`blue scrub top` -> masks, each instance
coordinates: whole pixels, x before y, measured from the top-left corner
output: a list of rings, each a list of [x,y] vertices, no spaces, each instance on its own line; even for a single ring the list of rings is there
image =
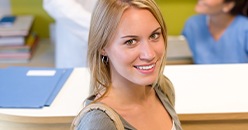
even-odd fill
[[[207,21],[207,16],[205,15],[195,15],[188,19],[186,23],[182,33],[185,37],[186,38],[193,55],[193,59],[196,64],[210,64],[233,63],[248,63],[248,18],[240,15],[236,16],[232,23],[229,26],[222,35],[219,40],[215,40],[212,36],[208,28]]]

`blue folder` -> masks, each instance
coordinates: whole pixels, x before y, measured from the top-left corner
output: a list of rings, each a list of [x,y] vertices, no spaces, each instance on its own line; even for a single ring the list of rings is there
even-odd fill
[[[60,78],[59,82],[57,82],[56,87],[54,89],[46,102],[45,106],[50,106],[50,105],[53,101],[61,89],[65,82],[66,82],[70,75],[73,70],[74,69],[59,69],[64,72],[63,73],[63,74]]]
[[[0,107],[3,108],[42,108],[42,107],[51,105],[52,102],[65,83],[72,71],[72,69],[44,68],[17,67],[8,67],[10,68],[0,69]]]

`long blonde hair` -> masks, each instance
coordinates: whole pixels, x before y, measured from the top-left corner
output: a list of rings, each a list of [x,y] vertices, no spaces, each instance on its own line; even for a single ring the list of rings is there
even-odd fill
[[[99,0],[97,3],[92,15],[91,24],[89,35],[88,48],[88,65],[90,69],[91,78],[90,85],[90,94],[98,94],[103,91],[104,91],[100,98],[106,94],[109,89],[111,82],[111,78],[109,65],[101,61],[103,57],[101,54],[101,50],[109,43],[109,41],[114,35],[121,18],[125,10],[132,6],[133,7],[149,10],[154,16],[160,25],[162,30],[162,34],[164,38],[165,51],[167,47],[167,32],[165,23],[162,15],[157,5],[154,0]],[[172,104],[174,105],[174,94],[174,90],[172,85],[168,85],[167,80],[164,79],[163,71],[166,63],[166,57],[165,54],[161,64],[160,72],[157,81],[154,85],[158,85],[161,89],[168,97]]]

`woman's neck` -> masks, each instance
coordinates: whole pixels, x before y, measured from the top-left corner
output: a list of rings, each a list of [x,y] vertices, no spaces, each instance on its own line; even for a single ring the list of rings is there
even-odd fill
[[[222,14],[218,15],[212,15],[208,16],[208,22],[207,20],[208,27],[210,31],[210,32],[214,38],[215,40],[219,40],[220,38],[228,27],[232,22],[233,21],[235,17],[234,15],[226,14]]]
[[[125,104],[125,106],[131,106],[135,104],[141,104],[139,105],[145,104],[150,101],[150,97],[154,97],[152,96],[156,94],[155,93],[154,89],[150,86],[130,86],[132,85],[123,86],[120,84],[117,86],[113,84],[106,95],[101,101],[102,102],[106,103],[110,105],[111,104],[115,106],[123,106],[120,104]]]
[[[212,15],[208,16],[208,25],[212,27],[219,28],[224,28],[224,29],[226,28],[231,24],[235,17],[234,15],[227,14],[223,14],[221,15]]]

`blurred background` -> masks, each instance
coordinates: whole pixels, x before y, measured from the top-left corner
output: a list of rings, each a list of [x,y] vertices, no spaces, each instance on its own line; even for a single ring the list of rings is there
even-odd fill
[[[45,11],[42,6],[42,0],[0,0],[0,1],[4,1],[0,3],[0,9],[5,8],[6,8],[6,10],[10,10],[13,15],[28,14],[36,15],[35,16],[36,18],[32,29],[36,31],[42,39],[43,38],[48,38],[50,34],[49,28],[49,24],[53,23],[54,21]],[[162,12],[166,22],[168,30],[168,34],[171,35],[178,35],[180,34],[183,27],[184,23],[188,17],[194,14],[195,14],[194,9],[195,3],[196,5],[196,0],[156,0]],[[7,7],[10,5],[9,9]]]
[[[7,15],[12,15],[16,16],[25,15],[30,15],[35,17],[32,23],[32,27],[30,28],[30,32],[34,32],[39,38],[39,44],[36,48],[31,50],[33,51],[28,58],[29,59],[25,59],[25,63],[20,62],[19,58],[19,54],[15,54],[18,60],[0,59],[0,68],[4,67],[13,66],[30,66],[53,67],[63,67],[64,63],[58,63],[56,60],[58,56],[63,55],[67,55],[59,52],[56,46],[55,37],[55,19],[49,16],[47,12],[43,9],[43,0],[0,0],[0,17]],[[167,58],[168,60],[167,64],[192,64],[191,54],[185,40],[181,35],[182,30],[185,22],[189,17],[195,14],[194,7],[197,1],[195,0],[156,0],[161,10],[166,22],[169,39]],[[1,46],[0,46],[4,52],[11,50],[11,53],[19,51],[15,49],[9,48],[5,49]],[[30,51],[31,49],[27,50]]]

